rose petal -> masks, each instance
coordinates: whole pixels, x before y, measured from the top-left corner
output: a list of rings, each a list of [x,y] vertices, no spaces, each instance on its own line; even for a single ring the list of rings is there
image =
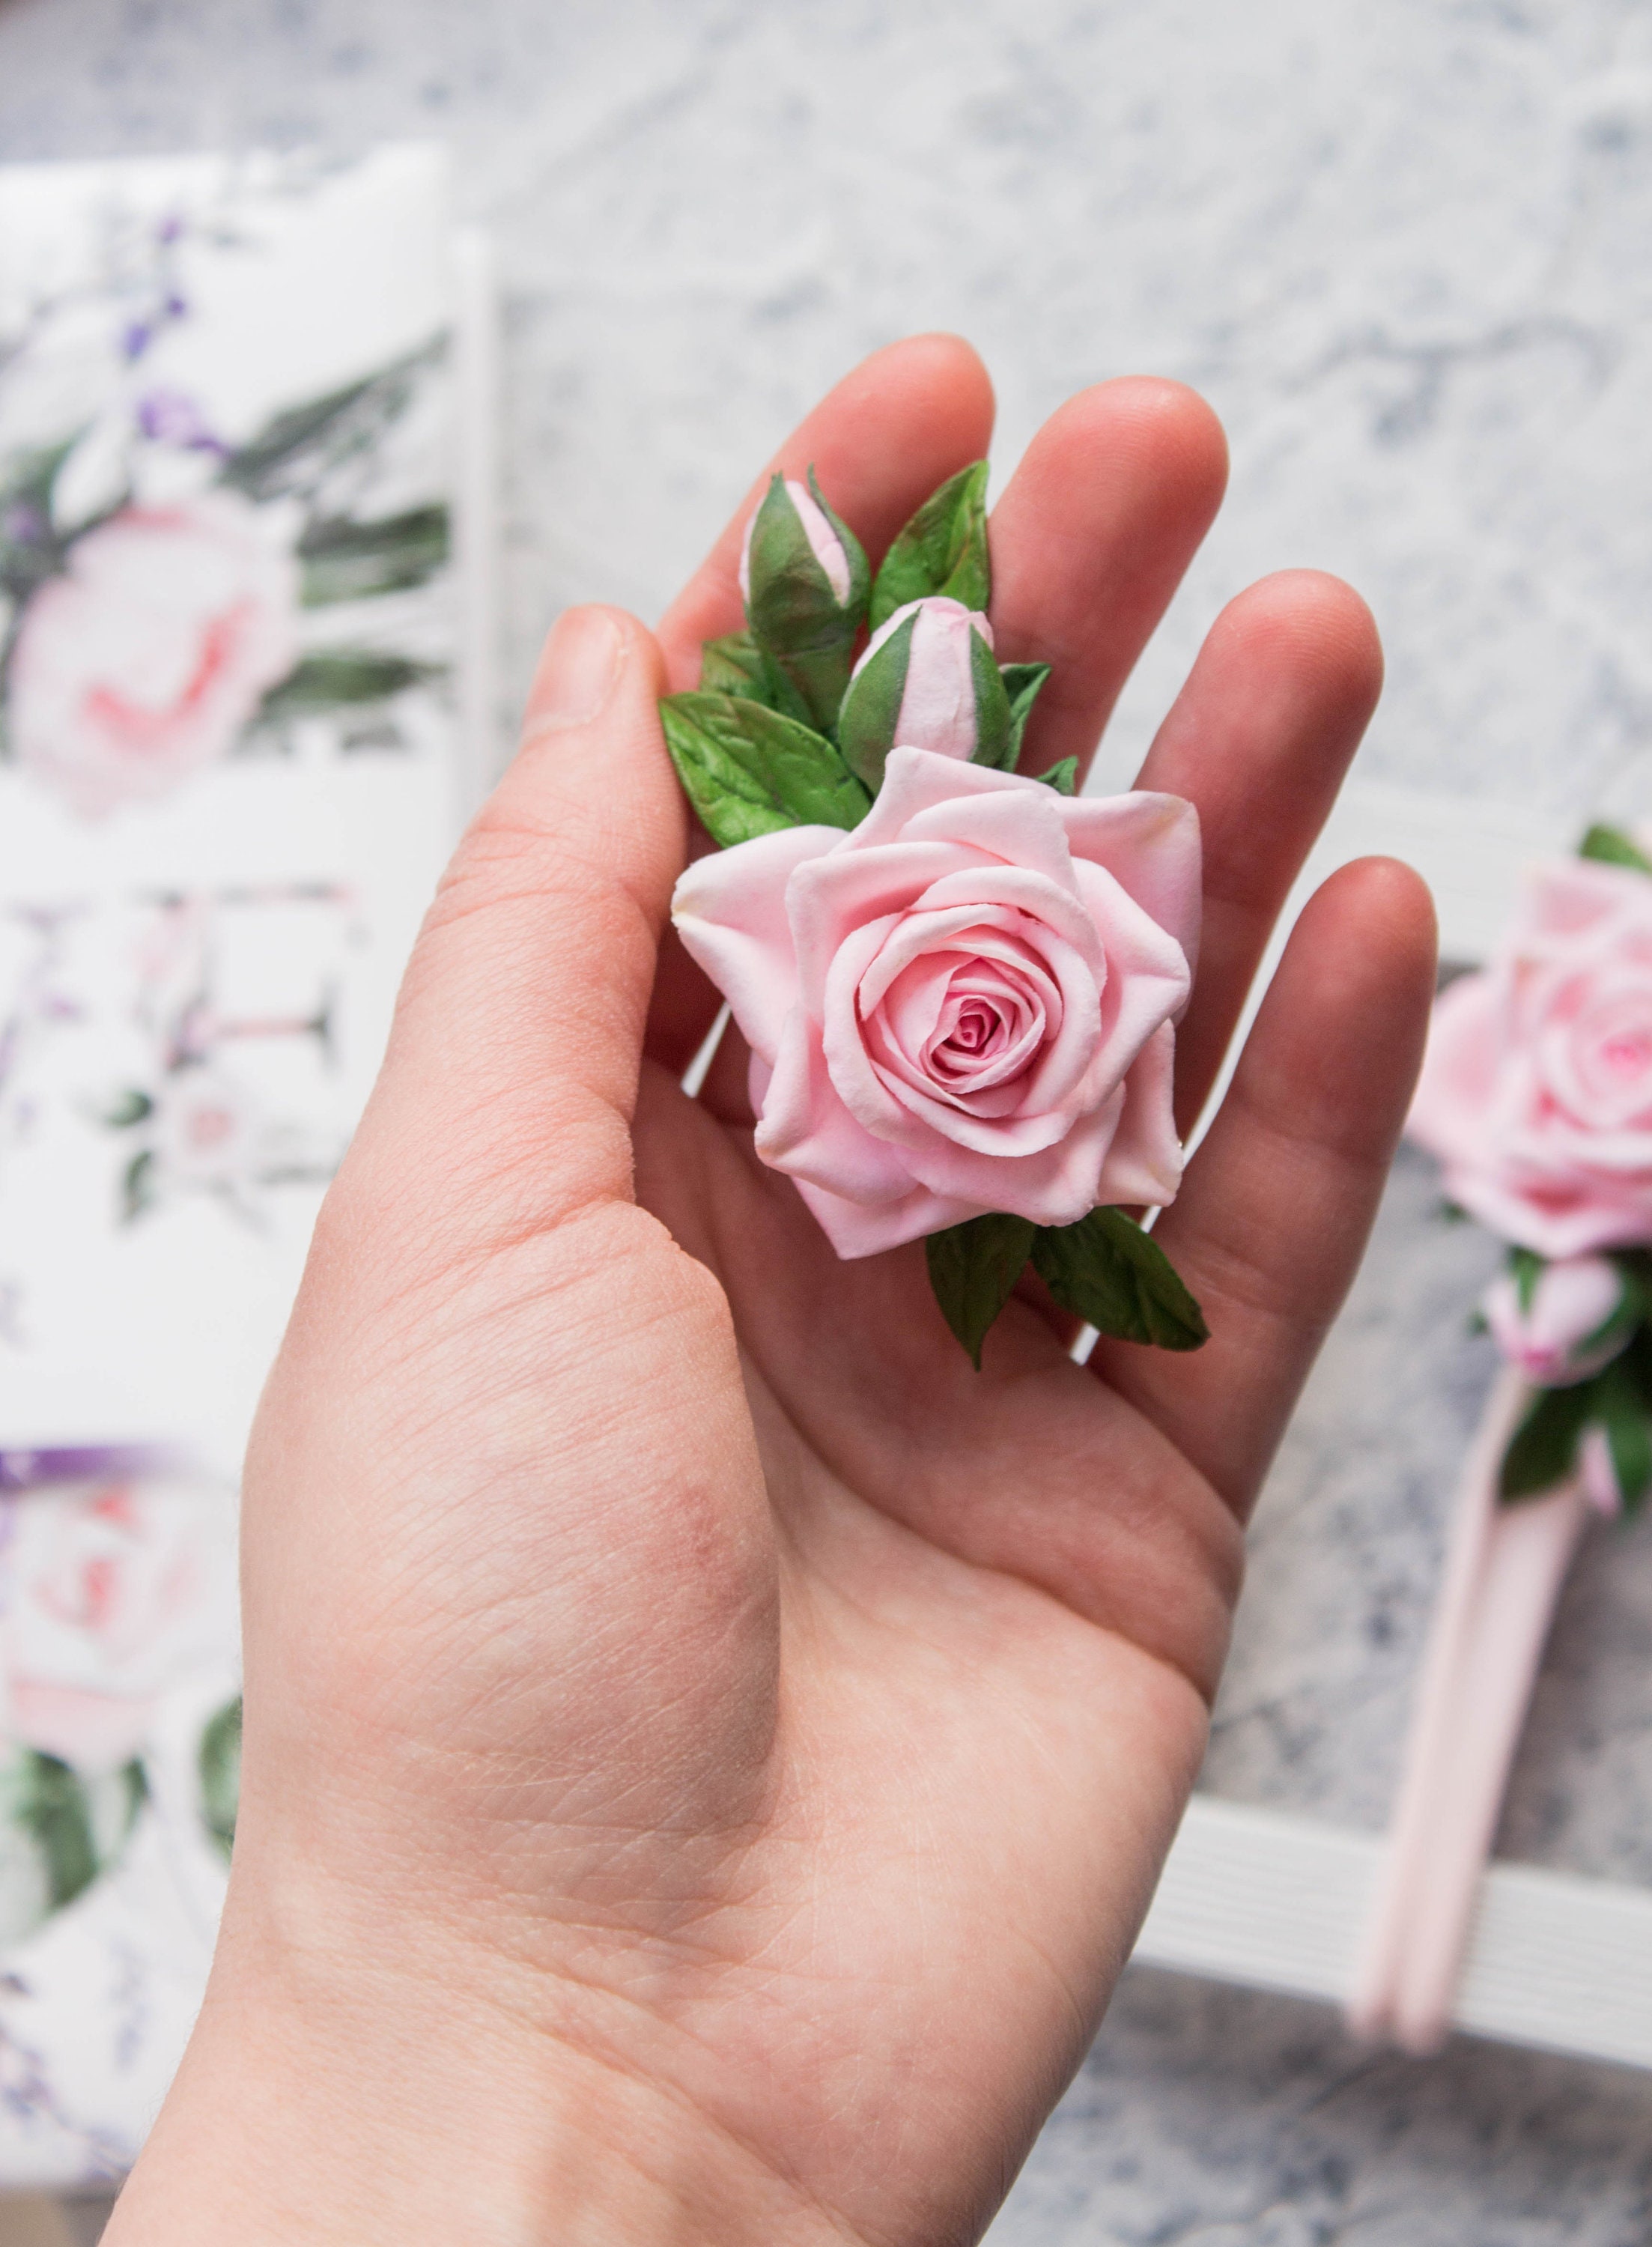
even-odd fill
[[[727,999],[735,1021],[749,1045],[772,1061],[796,992],[797,973],[795,946],[786,905],[788,879],[800,865],[817,859],[842,842],[842,830],[824,826],[799,826],[758,837],[692,862],[677,881],[671,912],[686,949]]]
[[[1196,970],[1201,913],[1202,850],[1198,816],[1195,806],[1183,799],[1148,790],[1107,797],[1058,799],[1069,849],[1075,860],[1104,868],[1148,917],[1178,943],[1192,971]]]
[[[911,1171],[894,1150],[861,1127],[845,1107],[831,1081],[817,1037],[800,1008],[788,1018],[771,1073],[765,1063],[761,1086],[755,1055],[750,1079],[754,1106],[758,1111],[755,1147],[763,1162],[795,1178],[819,1178],[844,1198],[870,1205],[898,1199],[911,1190]]]
[[[1166,1022],[1148,1040],[1125,1081],[1123,1108],[1100,1172],[1097,1199],[1114,1205],[1161,1206],[1173,1199],[1180,1186],[1185,1160],[1173,1115],[1174,1028]]]

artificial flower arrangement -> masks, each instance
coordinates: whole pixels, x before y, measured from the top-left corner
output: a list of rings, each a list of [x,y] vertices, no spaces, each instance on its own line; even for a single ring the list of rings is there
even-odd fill
[[[1449,1205],[1485,1224],[1509,1244],[1506,1267],[1484,1295],[1480,1313],[1502,1352],[1533,1391],[1499,1463],[1498,1495],[1505,1504],[1548,1492],[1575,1472],[1595,1505],[1608,1513],[1638,1509],[1652,1486],[1652,861],[1627,834],[1595,825],[1577,857],[1534,871],[1522,920],[1490,969],[1458,978],[1440,997],[1409,1133],[1441,1159]]]
[[[932,1289],[949,1325],[979,1369],[984,1338],[1029,1264],[1059,1305],[1109,1335],[1179,1350],[1199,1347],[1207,1331],[1197,1302],[1131,1212],[1172,1200],[1184,1160],[1171,1108],[1175,1029],[1191,992],[1198,927],[1201,849],[1193,806],[1167,794],[1077,796],[1075,759],[1030,776],[1019,770],[1027,720],[1051,666],[999,663],[993,651],[983,461],[942,484],[898,534],[873,580],[863,549],[818,488],[776,475],[747,527],[740,571],[747,629],[705,644],[700,686],[661,702],[666,743],[692,805],[720,850],[692,863],[677,884],[672,913],[686,947],[721,991],[748,1046],[757,1155],[792,1179],[841,1258],[858,1258],[923,1238]]]
[[[1446,2034],[1485,1865],[1553,1610],[1576,1545],[1591,1515],[1632,1515],[1652,1492],[1652,858],[1631,836],[1595,825],[1575,858],[1538,866],[1528,878],[1520,917],[1489,966],[1451,982],[1438,999],[1408,1132],[1442,1162],[1449,1213],[1477,1219],[1508,1244],[1505,1267],[1485,1293],[1478,1316],[1506,1361],[1463,1472],[1382,1872],[1348,2011],[1355,2029],[1428,2051]]]

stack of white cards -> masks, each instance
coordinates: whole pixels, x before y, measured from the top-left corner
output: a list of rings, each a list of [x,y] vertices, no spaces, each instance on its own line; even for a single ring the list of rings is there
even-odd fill
[[[239,1735],[234,1561],[236,1479],[249,1422],[296,1287],[315,1212],[377,1069],[399,971],[459,822],[492,765],[491,309],[482,246],[454,232],[440,155],[399,148],[344,169],[287,160],[167,161],[0,171],[0,2188],[93,2182],[127,2167],[174,2068],[202,1988],[233,1832]]]

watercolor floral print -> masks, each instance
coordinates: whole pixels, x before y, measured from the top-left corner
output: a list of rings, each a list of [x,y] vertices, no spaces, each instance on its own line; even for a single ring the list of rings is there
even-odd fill
[[[286,1185],[324,1185],[343,1154],[343,1136],[314,1099],[336,1060],[338,980],[332,960],[352,941],[354,901],[347,889],[326,883],[303,883],[249,891],[174,895],[154,908],[134,957],[132,1014],[150,1055],[141,1082],[124,1083],[98,1109],[98,1119],[123,1145],[119,1215],[126,1223],[181,1195],[208,1194],[242,1219],[257,1223],[263,1194]],[[262,924],[261,942],[291,965],[279,1003],[253,1008],[236,998],[232,963],[225,968],[236,925],[256,916]],[[305,1081],[311,1096],[301,1108],[275,1099],[245,1058],[274,1047],[303,1048],[314,1060]],[[305,970],[300,923],[315,958]]]
[[[446,355],[442,338],[322,395],[297,399],[236,441],[215,427],[201,399],[149,369],[158,346],[193,317],[178,265],[188,222],[172,215],[150,226],[153,272],[147,293],[113,290],[103,306],[79,300],[35,306],[16,336],[0,336],[0,392],[29,380],[31,355],[49,359],[57,327],[102,317],[115,379],[105,402],[45,441],[0,451],[0,751],[84,820],[99,820],[130,805],[163,801],[225,757],[290,745],[297,724],[321,717],[344,721],[340,745],[397,746],[394,706],[413,689],[440,683],[446,665],[409,651],[404,618],[377,630],[375,605],[430,583],[449,561],[448,509],[440,500],[386,506],[373,498],[374,473],[393,429],[415,409]]]
[[[0,1725],[10,1747],[0,1773],[0,1813],[36,1857],[32,1913],[36,1921],[69,1905],[119,1861],[154,1795],[148,1770],[167,1697],[204,1670],[229,1674],[235,1663],[233,1512],[224,1493],[176,1473],[154,1478],[118,1473],[63,1485],[8,1491],[0,1499]],[[213,1849],[226,1856],[233,1836],[239,1760],[239,1700],[228,1693],[195,1725],[193,1814]]]

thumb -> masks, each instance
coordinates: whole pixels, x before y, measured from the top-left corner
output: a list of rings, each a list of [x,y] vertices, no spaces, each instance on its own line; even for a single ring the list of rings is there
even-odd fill
[[[595,1199],[631,1197],[630,1129],[659,939],[686,850],[686,809],[665,748],[657,709],[665,669],[652,635],[624,611],[590,605],[564,611],[549,636],[533,682],[518,755],[460,844],[422,927],[403,981],[384,1066],[345,1168],[418,1188],[417,1221],[439,1232],[447,1254],[486,1249],[502,1225],[516,1235],[545,1228]]]

